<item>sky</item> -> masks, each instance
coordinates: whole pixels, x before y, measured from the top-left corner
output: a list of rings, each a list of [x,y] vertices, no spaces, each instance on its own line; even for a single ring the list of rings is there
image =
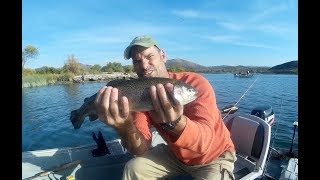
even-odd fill
[[[53,1],[31,0],[22,0],[22,50],[28,45],[34,46],[39,50],[39,54],[36,58],[30,59],[25,63],[25,68],[37,68],[45,66],[58,68],[63,66],[72,54],[81,64],[93,65],[97,64],[104,66],[111,62],[116,62],[125,65],[132,64],[131,60],[124,60],[123,51],[127,47],[134,37],[142,35],[151,35],[166,54],[168,59],[184,59],[205,66],[216,66],[223,65],[266,66],[270,67],[298,59],[298,0],[190,0],[186,1],[182,0],[95,0],[57,0]]]

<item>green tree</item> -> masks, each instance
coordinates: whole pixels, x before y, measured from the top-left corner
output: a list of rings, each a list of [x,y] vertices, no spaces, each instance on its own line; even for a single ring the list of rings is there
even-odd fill
[[[113,72],[122,72],[124,71],[122,66],[121,63],[113,62],[111,63],[110,61],[107,65],[102,67],[101,70],[101,71],[106,72],[112,73]]]
[[[57,68],[45,66],[44,67],[37,69],[36,70],[37,73],[42,74],[60,74],[61,72],[61,68]]]
[[[24,69],[24,66],[26,62],[30,59],[35,58],[39,55],[39,51],[36,47],[29,45],[27,45],[22,51],[22,69]]]
[[[133,66],[131,65],[126,65],[128,66],[124,66],[124,70],[126,73],[130,73],[133,72]]]
[[[90,73],[100,73],[101,71],[101,66],[97,64],[93,65],[95,66],[90,67]]]
[[[70,55],[72,56],[68,56],[68,58],[67,63],[63,66],[63,70],[66,72],[70,72],[76,75],[81,74],[82,70],[80,65],[77,60],[74,56],[75,55]]]
[[[167,69],[169,70],[167,71],[174,72],[185,72],[186,70],[186,69],[182,67],[175,66]]]

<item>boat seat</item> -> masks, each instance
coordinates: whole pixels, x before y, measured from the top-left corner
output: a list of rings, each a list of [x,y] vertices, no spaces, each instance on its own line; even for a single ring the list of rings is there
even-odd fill
[[[237,160],[235,163],[234,174],[236,179],[246,180],[255,179],[262,175],[268,153],[269,148],[270,144],[271,128],[269,124],[265,121],[257,116],[251,115],[244,115],[230,114],[224,121],[230,133],[237,152]],[[157,132],[153,132],[153,140],[152,142],[153,146],[160,143],[166,143]],[[174,176],[167,179],[174,180],[179,179],[187,179],[192,177],[188,175],[188,178],[179,176]]]
[[[237,160],[235,163],[235,167],[234,172],[236,179],[242,179],[240,180],[249,179],[254,179],[259,177],[262,175],[268,153],[270,142],[271,129],[269,124],[265,121],[257,116],[249,115],[242,115],[232,114],[227,117],[224,121],[227,127],[230,132],[233,143],[234,143],[237,154]]]

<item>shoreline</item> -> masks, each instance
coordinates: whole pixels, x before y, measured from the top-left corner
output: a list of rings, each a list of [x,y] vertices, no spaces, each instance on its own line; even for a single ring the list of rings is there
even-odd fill
[[[87,74],[75,76],[72,78],[70,78],[67,80],[60,81],[52,80],[49,81],[44,79],[38,81],[28,82],[23,82],[22,84],[22,88],[30,88],[35,87],[46,86],[62,84],[84,83],[89,82],[98,82],[109,81],[117,79],[128,79],[137,78],[138,76],[134,73],[127,73],[117,72],[109,73],[103,72],[105,73],[95,74]]]
[[[138,78],[138,77],[135,72],[134,74],[133,72],[129,73],[115,72],[111,73],[103,72],[104,73],[96,74],[85,74],[72,77],[74,78],[70,78],[67,80],[60,81],[52,80],[47,80],[43,79],[39,81],[27,82],[22,82],[22,88],[28,88],[35,87],[52,85],[61,84],[83,83],[90,82],[98,82],[109,81],[117,79],[129,79]],[[256,74],[278,74],[276,73],[253,73]],[[207,73],[210,74],[223,74],[221,73]],[[298,75],[296,74],[282,74],[285,75]],[[207,74],[204,72],[197,72],[201,74],[203,73]],[[228,73],[230,74],[235,75],[232,73]]]
[[[91,81],[107,81],[117,79],[128,79],[137,78],[137,75],[134,73],[126,73],[118,72],[114,72],[112,73],[108,73],[96,74],[92,74],[80,75],[73,77],[71,81],[74,83],[79,83]]]

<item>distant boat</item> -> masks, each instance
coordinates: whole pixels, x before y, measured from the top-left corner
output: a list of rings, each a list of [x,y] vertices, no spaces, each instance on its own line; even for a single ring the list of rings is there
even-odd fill
[[[251,71],[248,71],[246,72],[234,73],[234,77],[247,78],[249,78],[253,76],[255,74],[251,73],[249,72]]]

